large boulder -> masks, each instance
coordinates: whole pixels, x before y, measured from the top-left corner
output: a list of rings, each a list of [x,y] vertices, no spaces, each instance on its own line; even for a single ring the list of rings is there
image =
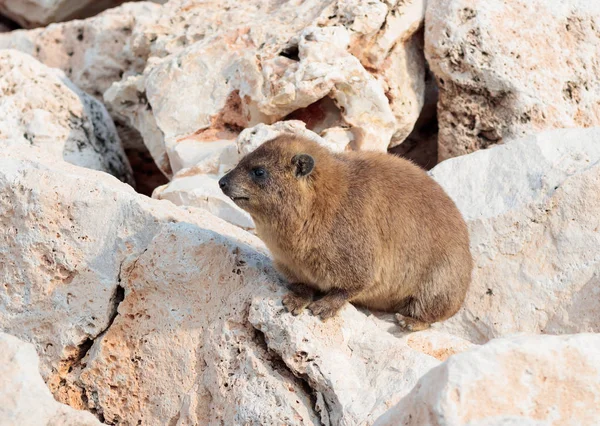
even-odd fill
[[[114,117],[126,121],[139,131],[161,170],[169,176],[181,169],[193,166],[193,160],[206,144],[225,144],[234,140],[242,129],[262,122],[270,124],[293,114],[306,121],[310,128],[321,133],[327,130],[351,134],[352,148],[385,150],[388,146],[400,144],[411,131],[423,106],[425,89],[425,63],[422,50],[422,26],[425,10],[424,0],[368,2],[338,0],[298,2],[261,1],[239,2],[171,0],[163,6],[142,2],[123,5],[86,20],[51,25],[47,28],[0,35],[0,47],[18,48],[35,56],[45,63],[63,69],[80,87],[97,97],[104,96]],[[177,147],[188,146],[183,157]],[[111,83],[116,84],[106,93]]]
[[[141,424],[336,424],[369,423],[402,398],[425,372],[440,362],[428,353],[438,344],[416,344],[391,336],[379,320],[346,305],[340,317],[326,324],[307,314],[296,318],[287,313],[280,300],[285,291],[272,267],[263,244],[250,234],[199,209],[181,209],[166,201],[147,199],[110,176],[48,158],[37,151],[25,148],[0,152],[0,220],[7,232],[0,234],[0,281],[4,284],[0,296],[0,329],[33,343],[40,354],[42,375],[57,399],[77,408],[89,410],[108,423]],[[445,352],[457,352],[466,346],[450,338]]]
[[[73,85],[60,70],[49,68],[28,55],[15,50],[0,50],[0,134],[0,148],[4,150],[25,147],[34,147],[54,158],[61,159],[76,165],[106,172],[129,184],[133,184],[132,171],[111,118],[102,104]]]
[[[25,28],[30,28],[49,25],[50,23],[91,16],[105,9],[116,6],[127,0],[3,0],[0,4],[0,13],[10,18]]]
[[[441,324],[441,328],[478,343],[516,332],[551,333],[600,332],[600,129],[554,130],[446,161],[434,168],[431,173],[455,201],[468,223],[475,266],[472,285],[463,308],[456,316]]]
[[[37,426],[98,426],[102,424],[90,413],[76,410],[54,400],[38,371],[38,358],[34,346],[7,334],[0,332],[0,423],[4,425]]]
[[[47,66],[61,69],[76,86],[99,99],[111,84],[130,74],[139,73],[144,69],[149,52],[148,46],[150,35],[146,38],[140,32],[147,25],[155,21],[161,9],[160,5],[147,2],[131,2],[109,10],[92,18],[49,25],[48,27],[29,30],[18,30],[0,35],[0,48],[14,48],[31,55]],[[24,3],[19,0],[14,3]]]
[[[461,155],[507,140],[548,129],[568,127],[588,127],[600,125],[600,68],[597,59],[600,55],[600,3],[596,1],[575,0],[429,0],[427,10],[425,33],[425,54],[439,85],[440,99],[438,110],[439,122],[439,159]]]
[[[600,411],[600,334],[580,334],[565,336],[525,336],[497,339],[485,345],[454,356],[422,377],[418,383],[402,401],[376,421],[375,426],[416,425],[449,426],[459,425],[488,426],[524,425],[529,426],[556,425],[588,425],[597,424]]]

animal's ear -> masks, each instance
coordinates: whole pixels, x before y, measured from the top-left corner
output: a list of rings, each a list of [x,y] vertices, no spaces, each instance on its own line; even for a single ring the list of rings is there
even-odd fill
[[[315,162],[313,157],[307,154],[296,154],[292,159],[292,164],[295,165],[295,173],[296,177],[307,176],[312,172],[314,168]]]

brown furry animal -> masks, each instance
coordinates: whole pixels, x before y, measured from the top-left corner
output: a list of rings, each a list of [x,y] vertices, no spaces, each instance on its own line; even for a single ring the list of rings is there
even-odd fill
[[[289,280],[291,292],[282,302],[296,316],[306,307],[323,319],[334,316],[347,301],[375,310],[396,312],[401,327],[412,331],[426,329],[431,323],[450,318],[461,307],[471,280],[472,263],[467,227],[456,206],[439,185],[422,170],[408,161],[385,153],[367,152],[333,153],[314,142],[286,134],[265,143],[242,159],[236,167],[219,181],[222,191],[253,217],[258,234],[272,253],[276,268]],[[317,292],[325,294],[322,298],[312,301]]]

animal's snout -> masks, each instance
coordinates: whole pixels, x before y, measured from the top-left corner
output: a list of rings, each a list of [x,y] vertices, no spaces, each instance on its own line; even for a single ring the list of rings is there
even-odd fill
[[[218,183],[221,190],[226,194],[230,186],[229,181],[228,175],[225,175],[220,179]]]

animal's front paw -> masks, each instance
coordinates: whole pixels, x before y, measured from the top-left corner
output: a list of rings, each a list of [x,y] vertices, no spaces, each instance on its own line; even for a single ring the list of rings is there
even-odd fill
[[[340,308],[332,305],[323,299],[311,303],[307,308],[311,311],[314,316],[318,316],[324,321],[335,316]]]
[[[292,315],[296,316],[300,314],[310,303],[312,299],[305,298],[294,293],[289,293],[284,296],[282,301],[287,310],[292,313]]]

